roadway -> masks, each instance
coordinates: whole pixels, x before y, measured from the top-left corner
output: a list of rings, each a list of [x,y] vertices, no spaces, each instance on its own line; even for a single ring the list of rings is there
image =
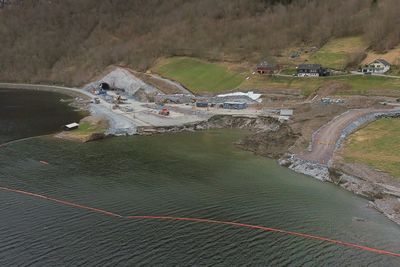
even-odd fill
[[[336,149],[336,145],[340,139],[342,134],[346,127],[347,127],[354,122],[365,116],[375,114],[398,110],[400,113],[400,109],[359,109],[355,110],[350,110],[336,117],[315,132],[311,142],[311,151],[306,151],[296,156],[301,159],[315,162],[324,165],[328,165],[334,155]]]

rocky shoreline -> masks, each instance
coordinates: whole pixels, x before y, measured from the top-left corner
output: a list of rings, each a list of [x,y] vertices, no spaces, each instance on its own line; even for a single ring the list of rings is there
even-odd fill
[[[370,206],[376,209],[398,225],[400,225],[400,188],[395,186],[382,183],[376,181],[368,178],[354,175],[344,171],[340,168],[329,167],[309,161],[296,158],[294,155],[286,155],[278,161],[279,164],[299,173],[313,177],[324,182],[329,182],[339,186],[357,195],[364,197],[370,201]]]
[[[382,213],[391,220],[400,225],[400,186],[393,185],[389,185],[390,178],[384,181],[378,182],[364,177],[345,169],[343,165],[335,165],[331,163],[329,166],[298,158],[296,155],[287,153],[291,145],[293,145],[299,136],[293,133],[289,125],[281,122],[275,118],[264,116],[251,117],[247,116],[221,115],[213,117],[206,121],[178,126],[158,127],[138,127],[138,135],[149,135],[172,132],[195,131],[200,130],[229,128],[246,129],[250,131],[249,135],[243,139],[236,142],[236,145],[242,149],[254,152],[256,154],[279,160],[277,163],[294,171],[317,179],[324,182],[329,182],[339,186],[357,195],[364,197],[370,201],[370,206]],[[346,133],[340,140],[341,143],[346,136],[360,127],[362,123],[357,122],[351,126],[345,129]],[[366,123],[372,121],[372,117],[361,119]],[[386,115],[392,117],[398,116],[397,112],[396,114]],[[379,114],[377,118],[384,116],[384,114]]]

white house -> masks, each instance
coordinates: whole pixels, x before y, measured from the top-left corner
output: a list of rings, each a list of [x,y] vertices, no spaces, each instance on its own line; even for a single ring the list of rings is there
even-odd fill
[[[391,65],[386,60],[382,59],[376,59],[376,60],[366,65],[362,68],[362,72],[365,73],[370,73],[375,74],[373,73],[379,74],[383,74],[390,70]]]

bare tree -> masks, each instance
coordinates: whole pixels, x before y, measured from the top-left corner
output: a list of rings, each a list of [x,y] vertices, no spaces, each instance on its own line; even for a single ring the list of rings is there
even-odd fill
[[[30,80],[34,78],[39,80],[50,79],[72,83],[76,85],[81,83],[110,64],[123,64],[138,69],[147,69],[158,57],[173,56],[193,56],[207,58],[213,60],[236,60],[257,61],[264,55],[277,55],[287,48],[303,45],[321,46],[332,38],[350,36],[363,36],[373,50],[384,51],[400,43],[400,1],[396,0],[375,1],[357,0],[253,0],[171,0],[167,1],[155,0],[84,0],[76,1],[54,0],[49,1],[27,0],[11,0],[20,3],[1,10],[0,23],[0,79]],[[356,55],[350,61],[358,60],[361,55]],[[9,0],[0,0],[1,7]]]

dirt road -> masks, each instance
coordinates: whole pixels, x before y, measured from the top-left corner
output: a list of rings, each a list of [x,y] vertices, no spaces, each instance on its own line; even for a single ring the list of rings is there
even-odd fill
[[[389,112],[394,110],[388,109],[359,109],[355,110],[350,110],[338,116],[322,127],[314,134],[311,145],[311,151],[306,151],[296,156],[301,159],[306,160],[312,161],[320,164],[327,165],[332,158],[336,148],[336,145],[340,138],[344,130],[351,124],[363,117],[370,115],[381,113]]]
[[[161,76],[154,74],[147,74],[150,76],[154,79],[155,79],[168,84],[172,86],[173,86],[178,89],[181,93],[191,95],[193,96],[193,93],[191,92],[181,84],[175,81],[161,77]]]

